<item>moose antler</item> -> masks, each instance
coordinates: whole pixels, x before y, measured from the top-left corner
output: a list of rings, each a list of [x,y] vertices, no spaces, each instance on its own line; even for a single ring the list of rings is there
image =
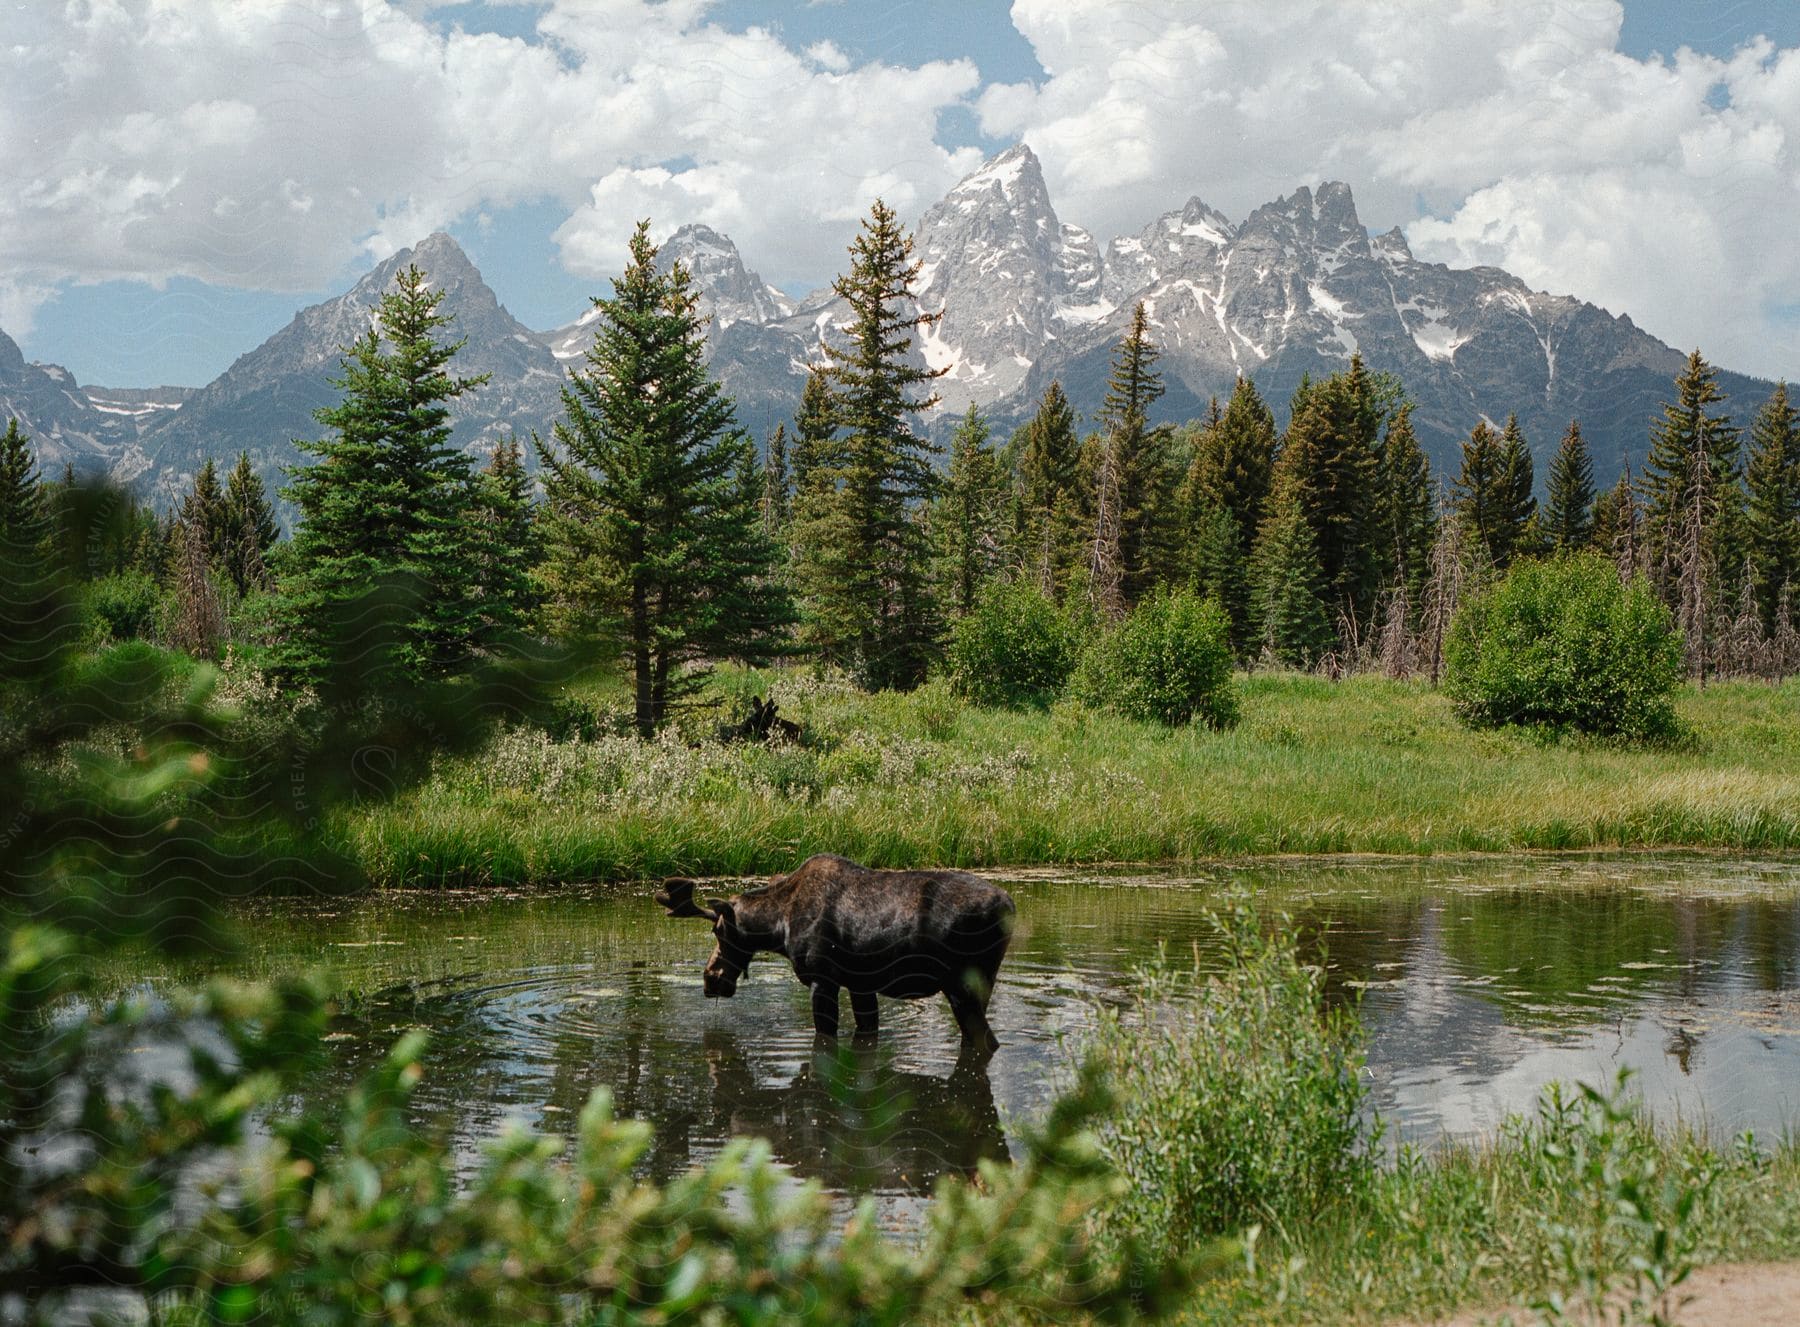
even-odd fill
[[[694,900],[695,881],[685,878],[668,878],[654,896],[656,901],[666,909],[668,915],[672,917],[700,917],[712,920],[716,918],[717,912],[700,907]]]

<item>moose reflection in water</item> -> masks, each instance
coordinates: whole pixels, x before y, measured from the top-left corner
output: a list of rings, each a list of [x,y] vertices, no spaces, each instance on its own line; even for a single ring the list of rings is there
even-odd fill
[[[818,854],[788,874],[730,900],[712,898],[703,906],[694,901],[695,881],[678,878],[667,879],[655,897],[671,917],[699,917],[711,923],[717,944],[703,972],[704,995],[729,999],[756,953],[777,953],[790,959],[797,979],[810,988],[814,1030],[824,1038],[838,1035],[840,992],[848,990],[859,1036],[872,1036],[878,1031],[878,995],[911,1000],[944,993],[968,1049],[989,1054],[999,1046],[985,1014],[1014,927],[1014,904],[1008,892],[970,873],[950,870],[876,870],[830,854]]]
[[[829,1189],[851,1192],[885,1189],[926,1195],[941,1176],[974,1177],[982,1160],[1008,1161],[1009,1153],[983,1055],[964,1052],[947,1078],[899,1069],[890,1051],[865,1043],[820,1044],[787,1083],[770,1083],[760,1076],[736,1033],[716,1029],[705,1032],[702,1044],[711,1090],[709,1117],[699,1122],[702,1132],[718,1136],[759,1136],[768,1139],[774,1155],[799,1176],[821,1180]]]

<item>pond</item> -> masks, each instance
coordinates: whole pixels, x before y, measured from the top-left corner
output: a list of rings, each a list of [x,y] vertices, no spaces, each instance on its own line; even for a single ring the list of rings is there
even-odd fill
[[[943,1174],[970,1173],[982,1158],[1009,1156],[1009,1124],[1037,1116],[1056,1090],[1095,1002],[1117,999],[1162,945],[1180,962],[1211,937],[1204,915],[1232,890],[1248,890],[1260,909],[1291,914],[1325,962],[1332,999],[1357,1000],[1367,1031],[1371,1099],[1393,1139],[1424,1143],[1479,1136],[1530,1105],[1550,1080],[1608,1082],[1624,1066],[1657,1116],[1772,1138],[1800,1120],[1800,864],[1707,857],[1578,857],[1285,861],[1237,866],[989,872],[1015,895],[1021,921],[989,1014],[1003,1046],[985,1067],[959,1060],[956,1031],[944,1001],[884,1002],[879,1046],[834,1054],[814,1047],[806,993],[781,959],[758,960],[734,1000],[703,999],[699,972],[712,944],[705,924],[664,918],[644,887],[386,894],[350,901],[269,901],[244,909],[242,953],[204,968],[257,977],[323,962],[357,995],[334,1033],[341,1058],[314,1090],[334,1095],[410,1026],[430,1029],[433,1043],[417,1102],[421,1117],[449,1130],[465,1158],[508,1120],[567,1134],[592,1088],[609,1086],[620,1112],[653,1123],[652,1174],[666,1176],[708,1159],[734,1135],[766,1136],[782,1165],[839,1193],[872,1193],[887,1216],[902,1218]],[[201,975],[166,970],[117,974],[130,983]]]

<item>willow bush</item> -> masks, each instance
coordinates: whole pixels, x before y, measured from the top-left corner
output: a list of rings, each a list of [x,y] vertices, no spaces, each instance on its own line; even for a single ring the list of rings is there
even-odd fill
[[[1668,611],[1642,579],[1623,584],[1612,562],[1591,553],[1516,564],[1501,581],[1457,611],[1446,646],[1445,690],[1463,721],[1476,729],[1518,725],[1636,740],[1668,740],[1679,734],[1673,700],[1682,680],[1682,645]]]

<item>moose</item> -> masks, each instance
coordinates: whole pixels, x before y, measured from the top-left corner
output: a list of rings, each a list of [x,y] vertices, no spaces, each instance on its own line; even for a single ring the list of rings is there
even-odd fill
[[[840,991],[848,990],[859,1038],[878,1033],[878,995],[912,1000],[943,993],[961,1030],[965,1050],[987,1054],[999,1046],[985,1016],[996,976],[1011,937],[1016,909],[1009,893],[969,873],[951,870],[884,870],[864,867],[838,855],[815,854],[794,871],[731,899],[709,899],[703,907],[694,900],[695,881],[679,878],[666,879],[655,897],[671,917],[701,917],[711,922],[717,944],[702,973],[707,998],[730,998],[755,954],[769,952],[787,956],[799,981],[810,988],[815,1033],[826,1038],[838,1035]]]

